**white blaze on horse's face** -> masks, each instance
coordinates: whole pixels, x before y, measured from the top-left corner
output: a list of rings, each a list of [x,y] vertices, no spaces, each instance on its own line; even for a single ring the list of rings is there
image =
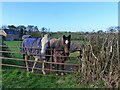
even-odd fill
[[[42,46],[41,50],[41,54],[44,55],[46,52],[47,46],[48,48],[48,43],[49,39],[47,34],[45,35],[44,36],[41,41],[42,44],[40,45]]]
[[[66,39],[65,44],[68,44],[69,41],[67,40]]]

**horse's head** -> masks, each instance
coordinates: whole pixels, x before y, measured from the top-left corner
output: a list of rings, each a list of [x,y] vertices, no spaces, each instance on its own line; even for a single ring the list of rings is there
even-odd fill
[[[63,43],[64,53],[65,55],[69,55],[69,52],[71,40],[71,36],[70,34],[67,38],[64,34],[63,37]]]
[[[46,52],[46,50],[49,45],[49,39],[50,41],[49,36],[48,34],[45,34],[41,41],[41,53],[43,56]]]

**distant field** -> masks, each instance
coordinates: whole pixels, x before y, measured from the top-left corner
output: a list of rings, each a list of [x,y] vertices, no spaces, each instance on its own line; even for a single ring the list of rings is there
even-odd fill
[[[19,49],[21,41],[4,41],[4,42],[8,47],[12,47],[10,48],[9,49],[13,52],[20,52],[20,47]],[[20,55],[18,54],[14,54],[14,57],[20,57]]]

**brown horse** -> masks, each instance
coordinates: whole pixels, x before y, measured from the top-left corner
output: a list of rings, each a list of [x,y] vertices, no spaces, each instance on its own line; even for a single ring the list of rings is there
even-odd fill
[[[64,58],[58,57],[56,59],[56,55],[61,56],[62,55],[63,56],[68,56],[69,54],[70,45],[71,41],[71,36],[70,34],[67,38],[64,34],[62,39],[58,39],[54,38],[50,40],[50,48],[57,50],[54,52],[52,52],[53,58],[52,56],[52,61],[57,62],[63,63],[68,59],[65,57]],[[59,70],[59,64],[56,65],[57,70],[58,70]],[[62,65],[62,70],[64,70],[64,65]],[[57,76],[59,74],[58,71],[57,72]],[[61,73],[62,75],[65,73]]]

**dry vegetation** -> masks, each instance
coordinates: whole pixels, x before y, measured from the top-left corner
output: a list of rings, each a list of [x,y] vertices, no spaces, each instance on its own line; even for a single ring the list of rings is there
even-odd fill
[[[83,51],[83,57],[81,61],[82,61],[82,70],[81,68],[82,76],[82,81],[84,81],[86,83],[92,81],[103,80],[105,82],[105,86],[108,87],[116,88],[120,88],[120,52],[119,54],[120,50],[120,30],[119,33],[105,33],[101,34],[91,33],[89,36],[89,42],[85,47]]]

